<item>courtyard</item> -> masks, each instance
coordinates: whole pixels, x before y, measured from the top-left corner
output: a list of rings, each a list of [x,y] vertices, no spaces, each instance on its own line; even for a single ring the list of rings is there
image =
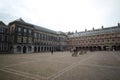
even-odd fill
[[[0,80],[120,80],[120,52],[108,51],[101,51],[89,52],[89,51],[85,54],[79,55],[75,57],[71,57],[72,53],[68,52],[55,52],[52,54],[49,52],[40,53],[26,54],[1,54],[0,57]]]

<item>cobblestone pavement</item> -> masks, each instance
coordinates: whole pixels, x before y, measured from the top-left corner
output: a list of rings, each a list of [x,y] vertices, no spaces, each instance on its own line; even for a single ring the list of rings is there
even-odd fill
[[[95,52],[88,52],[85,54],[79,55],[76,57],[71,57],[72,53],[68,52],[54,52],[53,55],[49,52],[43,53],[23,54],[7,54],[5,55],[1,54],[0,57],[0,80],[120,80],[120,52],[114,52],[110,51],[104,52],[106,51],[97,52],[97,51]]]

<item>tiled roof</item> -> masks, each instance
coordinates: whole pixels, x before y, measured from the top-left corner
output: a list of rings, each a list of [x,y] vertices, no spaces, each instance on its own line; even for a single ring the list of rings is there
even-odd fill
[[[57,32],[46,28],[43,28],[43,27],[32,24],[26,22],[22,19],[20,18],[10,23],[16,22],[20,23],[24,25],[27,25],[37,30],[50,33],[55,34],[57,34]]]
[[[0,27],[7,27],[1,20],[0,22]]]
[[[114,27],[102,28],[104,29],[98,29],[87,31],[76,33],[73,34],[68,36],[69,37],[77,37],[88,36],[101,34],[105,34],[109,33],[120,32],[120,27],[116,26],[112,26]]]
[[[46,28],[44,28],[40,26],[33,25],[33,27],[37,30],[46,32],[50,33],[57,34],[57,32]]]

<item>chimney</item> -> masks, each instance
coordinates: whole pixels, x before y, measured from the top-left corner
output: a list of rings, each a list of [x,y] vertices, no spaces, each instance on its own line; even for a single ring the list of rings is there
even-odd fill
[[[87,30],[88,29],[85,29],[85,33]]]
[[[104,27],[105,26],[102,26],[102,30]]]
[[[77,33],[77,30],[74,32]]]
[[[94,32],[94,28],[93,26],[93,30]]]
[[[120,23],[118,23],[118,27],[120,27]]]

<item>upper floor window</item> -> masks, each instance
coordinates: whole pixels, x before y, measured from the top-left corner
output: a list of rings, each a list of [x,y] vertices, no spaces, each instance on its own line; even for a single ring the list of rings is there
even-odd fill
[[[14,27],[11,27],[11,31],[14,31]]]
[[[35,32],[34,35],[35,39],[37,35]]]
[[[0,36],[0,40],[1,42],[3,38],[1,34]]]
[[[32,32],[31,30],[28,31],[30,35]]]
[[[40,39],[41,35],[39,32],[39,37]]]
[[[22,37],[18,37],[17,39],[17,43],[22,43]]]
[[[0,32],[4,33],[3,32],[3,28],[0,28]]]
[[[23,37],[23,43],[27,43],[27,37]]]
[[[8,36],[5,36],[5,41],[8,41]]]
[[[27,29],[24,29],[24,33],[28,32],[27,31]]]
[[[21,28],[19,26],[18,28],[18,32],[21,32]]]
[[[28,39],[28,43],[32,43],[32,37],[29,37]]]

